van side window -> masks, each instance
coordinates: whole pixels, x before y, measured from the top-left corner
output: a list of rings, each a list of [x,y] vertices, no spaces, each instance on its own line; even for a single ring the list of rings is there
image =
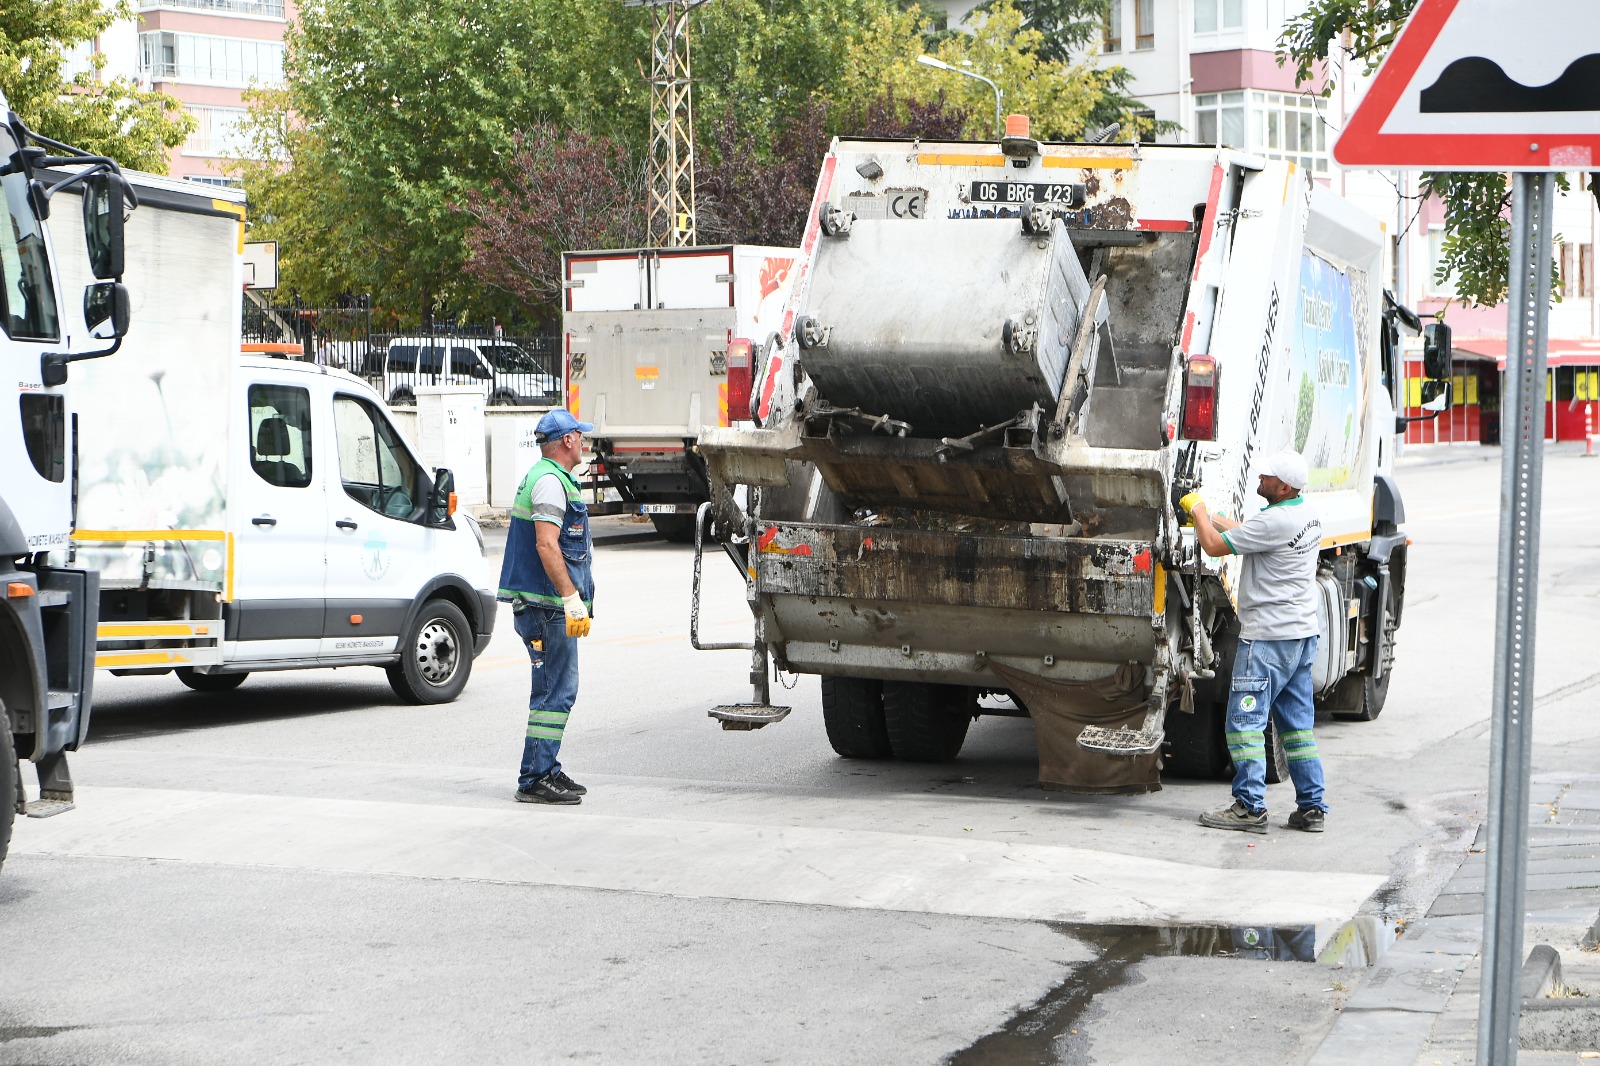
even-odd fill
[[[405,520],[419,520],[422,509],[420,502],[427,492],[422,470],[398,438],[389,422],[369,402],[347,395],[335,397],[334,411],[340,473],[346,493],[367,508],[384,515]]]
[[[417,359],[417,349],[416,345],[392,344],[388,347],[387,364],[389,372],[415,372]]]
[[[311,407],[308,389],[281,385],[253,384],[248,389],[251,435],[251,464],[255,473],[270,484],[281,487],[302,488],[310,485],[312,473]]]

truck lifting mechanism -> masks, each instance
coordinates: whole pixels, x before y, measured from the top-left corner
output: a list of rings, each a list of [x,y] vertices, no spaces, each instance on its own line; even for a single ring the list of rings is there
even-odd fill
[[[978,715],[1027,715],[1035,721],[1042,786],[1086,793],[1151,791],[1166,771],[1216,777],[1229,771],[1222,721],[1238,628],[1233,595],[1240,560],[1205,557],[1176,501],[1197,490],[1213,511],[1241,517],[1254,510],[1255,463],[1280,448],[1302,452],[1325,533],[1318,584],[1324,631],[1315,677],[1318,699],[1340,716],[1371,719],[1382,710],[1401,612],[1407,545],[1392,464],[1397,421],[1389,389],[1400,366],[1398,329],[1418,324],[1382,292],[1383,228],[1291,164],[1215,148],[1037,142],[1015,116],[1000,143],[836,139],[823,163],[780,329],[758,347],[749,423],[706,429],[698,443],[713,489],[698,518],[695,609],[699,609],[700,551],[714,537],[743,575],[753,620],[753,703],[711,711],[728,728],[757,728],[788,713],[767,701],[768,668],[819,674],[829,742],[845,758],[953,759]],[[1273,737],[1268,776],[1287,775],[1282,745]]]

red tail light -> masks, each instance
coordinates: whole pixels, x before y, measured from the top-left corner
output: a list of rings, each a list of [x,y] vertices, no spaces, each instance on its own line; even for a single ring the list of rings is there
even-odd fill
[[[733,338],[728,343],[726,357],[729,418],[734,421],[748,421],[750,417],[750,403],[753,375],[753,346],[750,340],[743,338]]]
[[[1189,357],[1186,367],[1182,426],[1182,437],[1191,440],[1215,440],[1217,367],[1214,359],[1206,354]]]

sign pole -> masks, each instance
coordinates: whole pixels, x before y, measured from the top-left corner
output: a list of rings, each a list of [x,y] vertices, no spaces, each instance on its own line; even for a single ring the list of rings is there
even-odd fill
[[[1506,402],[1503,407],[1501,509],[1489,795],[1487,870],[1477,1060],[1480,1066],[1510,1066],[1517,1058],[1528,829],[1540,505],[1545,427],[1545,385],[1554,179],[1551,173],[1519,172],[1514,174],[1510,257]]]

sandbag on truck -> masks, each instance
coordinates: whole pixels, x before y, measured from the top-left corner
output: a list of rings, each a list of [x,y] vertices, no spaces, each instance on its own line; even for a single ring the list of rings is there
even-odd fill
[[[754,425],[706,429],[699,442],[714,492],[701,520],[746,577],[754,622],[753,702],[712,710],[727,728],[758,728],[786,714],[767,700],[768,667],[821,675],[825,724],[834,751],[851,758],[954,759],[975,716],[1028,713],[1036,722],[1043,785],[1086,793],[1155,790],[1161,770],[1213,777],[1229,769],[1221,724],[1237,627],[1233,596],[1239,559],[1204,557],[1175,502],[1196,488],[1214,511],[1243,517],[1256,460],[1284,447],[1306,454],[1325,533],[1319,586],[1328,627],[1316,679],[1319,699],[1341,716],[1372,719],[1383,707],[1400,616],[1407,547],[1392,466],[1396,417],[1388,389],[1399,368],[1395,315],[1382,290],[1383,228],[1292,165],[1216,148],[1047,144],[1012,135],[998,144],[836,140],[823,164],[780,333],[759,352]],[[1287,773],[1276,741],[1269,776]]]

